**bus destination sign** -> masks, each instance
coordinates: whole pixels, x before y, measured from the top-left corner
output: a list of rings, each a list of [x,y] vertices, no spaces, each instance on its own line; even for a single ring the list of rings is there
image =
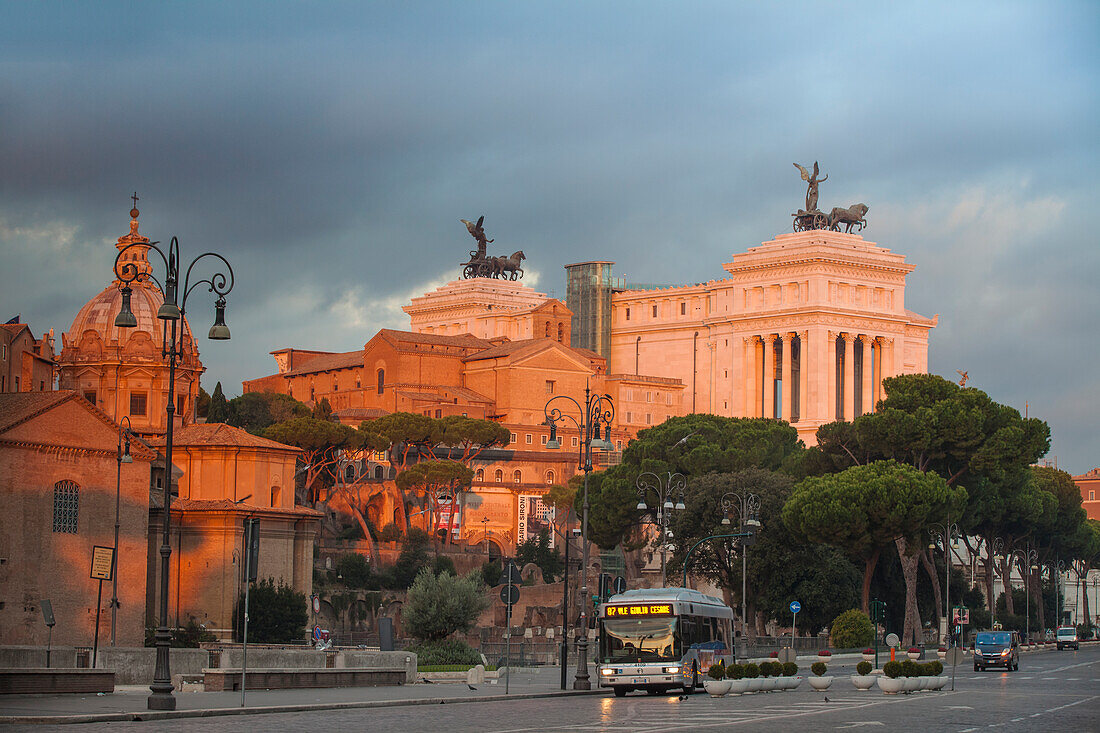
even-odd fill
[[[673,615],[673,608],[671,604],[642,604],[638,605],[609,605],[605,607],[605,618],[632,617],[663,616],[668,616]]]

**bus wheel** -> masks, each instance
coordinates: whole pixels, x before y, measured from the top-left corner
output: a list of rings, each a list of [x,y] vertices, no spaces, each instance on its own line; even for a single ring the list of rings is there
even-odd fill
[[[614,689],[614,693],[616,697],[625,697],[629,689],[621,686],[617,686],[612,689]]]
[[[692,663],[691,678],[690,684],[683,687],[684,694],[690,695],[695,693],[698,684],[697,673],[697,662],[693,661]]]

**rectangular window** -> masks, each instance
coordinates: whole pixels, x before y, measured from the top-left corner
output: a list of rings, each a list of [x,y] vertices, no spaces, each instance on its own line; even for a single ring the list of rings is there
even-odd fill
[[[61,481],[54,485],[53,523],[53,532],[77,534],[79,503],[79,487],[71,481]]]
[[[681,315],[686,315],[686,310],[687,312],[686,306],[686,302],[683,302],[679,305],[681,305]]]
[[[545,380],[545,388],[546,394],[554,394],[555,384],[555,380]]]
[[[526,444],[532,444],[532,434],[526,434],[525,439]]]
[[[632,415],[631,411],[626,413],[626,418],[625,422],[629,424],[630,423],[632,423]]]
[[[547,444],[548,440],[548,436],[542,434],[541,439],[541,444],[545,446]]]
[[[646,396],[646,402],[652,402],[652,393],[647,391]]]
[[[646,415],[646,423],[647,425],[652,424],[652,416],[649,412]]]
[[[513,444],[517,442],[517,435],[514,433],[510,433],[510,443],[514,443]]]
[[[180,393],[177,397],[177,407],[176,411],[178,416],[185,416],[186,395]]]
[[[90,404],[95,405],[96,403],[96,391],[92,390],[93,391],[84,391],[83,396]]]
[[[630,308],[626,308],[625,316],[625,320],[629,321],[630,319],[631,311],[630,313]]]
[[[436,409],[435,412],[435,417],[437,418],[441,418],[442,416],[442,410],[440,409]]]
[[[131,392],[130,397],[130,405],[129,414],[132,416],[145,416],[147,408],[147,395],[143,392]]]
[[[652,307],[652,317],[656,318],[658,314],[658,307],[655,303]]]
[[[1089,493],[1089,501],[1095,501],[1095,490],[1090,490]]]
[[[578,447],[578,437],[574,435],[571,439],[571,447],[575,447],[574,448]]]

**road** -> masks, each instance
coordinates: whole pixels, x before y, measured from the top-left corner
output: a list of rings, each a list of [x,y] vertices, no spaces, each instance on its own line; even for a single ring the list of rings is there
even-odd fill
[[[237,716],[155,722],[80,725],[79,731],[181,731],[326,730],[445,731],[449,733],[567,733],[571,732],[654,733],[665,731],[748,731],[893,729],[969,733],[980,731],[1096,731],[1100,717],[1100,647],[1090,646],[1079,651],[1044,651],[1023,655],[1020,672],[973,672],[970,666],[959,666],[954,691],[885,696],[876,687],[867,692],[856,691],[847,678],[838,675],[827,694],[816,693],[804,683],[795,691],[713,699],[701,693],[682,700],[677,696],[579,697],[297,713]],[[51,729],[73,731],[67,725]]]

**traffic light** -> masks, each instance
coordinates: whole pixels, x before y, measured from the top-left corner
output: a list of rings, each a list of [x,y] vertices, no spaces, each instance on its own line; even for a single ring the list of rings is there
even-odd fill
[[[606,602],[610,596],[612,591],[613,577],[609,574],[601,573],[599,577],[599,582],[598,591],[601,602]]]

